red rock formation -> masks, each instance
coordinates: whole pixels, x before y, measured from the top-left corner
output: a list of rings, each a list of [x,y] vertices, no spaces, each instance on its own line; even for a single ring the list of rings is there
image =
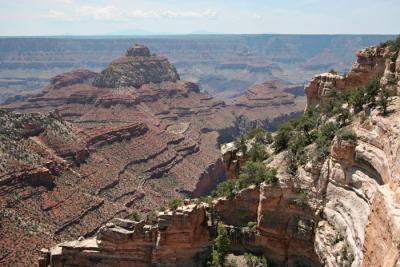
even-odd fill
[[[90,83],[97,75],[98,74],[85,69],[78,69],[80,70],[76,70],[59,75],[58,75],[51,79],[50,83],[52,87],[52,88],[57,89],[64,87],[69,86],[76,84],[81,84],[85,82]]]
[[[94,264],[108,266],[204,266],[210,244],[205,209],[202,204],[198,205],[185,203],[189,205],[180,207],[175,211],[160,212],[158,216],[158,222],[156,226],[146,225],[144,221],[136,222],[128,220],[116,219],[100,228],[96,236],[92,238],[62,243],[48,251],[43,250],[38,266],[93,266]]]
[[[126,56],[113,61],[108,68],[103,71],[95,78],[94,85],[98,87],[114,88],[131,86],[138,88],[145,84],[152,83],[160,83],[166,81],[174,82],[180,79],[174,66],[171,65],[166,58],[159,57],[154,55],[150,55],[150,52],[148,48],[141,45],[136,45],[128,49]]]
[[[26,166],[8,161],[3,164],[9,169],[0,169],[1,185],[1,203],[12,203],[13,207],[1,206],[3,217],[0,235],[8,237],[0,240],[0,250],[5,252],[0,256],[0,263],[17,264],[24,262],[31,264],[38,252],[36,248],[48,244],[92,234],[103,224],[115,217],[125,217],[135,209],[145,212],[161,206],[171,198],[202,195],[210,190],[224,173],[218,147],[219,130],[235,128],[235,117],[224,109],[224,103],[200,92],[197,84],[181,81],[170,73],[173,69],[166,59],[150,56],[142,56],[129,55],[118,62],[118,67],[135,73],[137,66],[146,67],[142,75],[145,82],[152,78],[153,70],[168,73],[164,82],[145,84],[139,87],[99,88],[89,84],[94,76],[92,72],[80,70],[56,77],[43,93],[8,105],[4,109],[26,113],[37,112],[48,114],[56,110],[56,114],[69,122],[56,123],[54,131],[46,131],[41,123],[25,124],[21,134],[25,136],[24,142],[28,159],[36,160],[35,153],[46,155],[37,167]],[[24,221],[35,222],[36,227],[21,227]],[[14,248],[8,245],[22,240]],[[51,165],[47,167],[45,159],[50,159]],[[26,196],[23,201],[18,200],[20,195]],[[11,149],[5,146],[5,152]],[[25,181],[21,187],[19,181]]]

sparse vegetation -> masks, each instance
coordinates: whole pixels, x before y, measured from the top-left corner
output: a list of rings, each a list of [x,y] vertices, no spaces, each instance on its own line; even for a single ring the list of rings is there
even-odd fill
[[[357,136],[355,132],[350,130],[346,130],[344,129],[340,131],[339,131],[337,135],[339,140],[351,141],[356,142],[357,140]]]
[[[262,128],[255,128],[251,130],[248,136],[250,139],[254,138],[256,143],[267,144],[271,144],[273,141],[272,134],[266,130]]]
[[[235,193],[237,191],[247,187],[253,184],[258,185],[263,182],[274,184],[278,182],[276,175],[277,173],[276,169],[266,167],[264,163],[260,162],[255,162],[250,160],[245,163],[242,169],[237,180],[231,180],[225,181],[219,184],[212,194],[213,197],[232,197]]]
[[[331,74],[336,75],[339,73],[333,69],[332,68],[329,72]]]
[[[379,94],[378,101],[377,100],[377,105],[380,110],[384,116],[388,114],[388,110],[389,100],[390,95],[388,91],[386,90],[381,90]]]
[[[249,158],[249,160],[253,161],[257,161],[261,162],[265,160],[270,156],[266,151],[264,146],[259,143],[256,142],[255,145],[254,143],[248,154]]]
[[[168,202],[168,208],[172,210],[176,210],[177,208],[183,204],[183,203],[182,199],[176,198],[172,199]]]
[[[291,132],[292,134],[293,127],[290,123],[286,123],[281,126],[278,131],[274,138],[274,140],[273,147],[276,153],[280,152],[288,148],[288,144],[291,137]]]
[[[257,256],[250,253],[245,253],[244,256],[246,263],[248,267],[268,267],[268,262],[266,258],[266,257],[261,256]]]
[[[301,192],[298,198],[298,203],[301,207],[305,207],[309,206],[309,201],[308,203],[309,199],[307,193],[303,192]]]
[[[236,181],[232,180],[228,180],[228,181],[221,182],[217,187],[212,193],[212,196],[215,197],[227,197],[229,198],[233,196],[235,192],[236,188]]]
[[[152,225],[158,224],[157,223],[157,217],[158,213],[156,211],[152,211],[147,214],[146,223]]]
[[[389,47],[391,52],[398,53],[400,50],[400,35],[394,40],[390,40],[385,43],[387,43]]]
[[[234,144],[236,149],[241,152],[242,152],[243,155],[246,155],[247,153],[247,140],[245,136],[243,135],[242,135],[236,140],[235,140]]]
[[[250,221],[247,223],[247,227],[252,231],[256,231],[257,227],[257,222],[253,221]]]
[[[211,265],[215,267],[220,267],[224,266],[225,260],[229,250],[230,245],[230,241],[227,230],[226,229],[222,223],[218,223],[217,228],[217,236],[214,241],[214,244],[212,250],[212,261]]]
[[[236,185],[238,189],[242,189],[249,186],[249,185],[254,184],[258,185],[263,182],[266,182],[272,184],[276,183],[277,179],[276,175],[277,173],[276,169],[266,167],[264,163],[260,162],[247,161],[241,171],[238,179]]]
[[[136,222],[140,221],[141,218],[140,213],[138,210],[133,210],[130,216],[130,219],[134,221],[138,221]]]

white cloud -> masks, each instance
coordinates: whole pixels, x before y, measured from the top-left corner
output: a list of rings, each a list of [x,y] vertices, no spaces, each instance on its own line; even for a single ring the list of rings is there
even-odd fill
[[[73,21],[74,19],[73,17],[69,16],[68,16],[63,12],[54,10],[50,10],[47,16],[47,18],[49,18],[58,21]]]
[[[262,19],[262,16],[258,14],[255,13],[251,16],[255,19],[258,20]]]
[[[124,15],[117,7],[113,6],[104,6],[100,7],[92,6],[82,6],[78,8],[77,16],[88,19],[101,20],[111,21],[116,20],[120,20],[124,18]]]
[[[138,10],[122,10],[112,5],[106,6],[81,6],[76,9],[73,15],[68,16],[63,12],[52,10],[49,11],[48,17],[57,20],[74,20],[79,21],[86,20],[111,21],[128,21],[134,18],[172,18],[170,19],[179,18],[190,18],[194,19],[207,18],[214,18],[217,16],[217,12],[212,10],[198,11],[175,11],[171,10],[161,11],[148,10],[150,11]]]
[[[182,12],[178,12],[170,11],[170,10],[162,13],[163,16],[173,18],[180,18],[178,17],[185,18],[213,18],[217,16],[217,12],[216,11],[208,10],[202,12],[188,11]]]

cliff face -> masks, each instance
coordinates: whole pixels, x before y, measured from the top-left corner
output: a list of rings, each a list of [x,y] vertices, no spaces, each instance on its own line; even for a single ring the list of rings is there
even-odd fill
[[[159,212],[157,226],[145,225],[145,221],[137,222],[129,220],[115,219],[99,229],[97,237],[62,243],[50,250],[43,250],[39,263],[39,267],[52,266],[146,266],[204,266],[210,244],[205,208],[202,204],[198,205],[187,202],[187,206],[179,207],[176,211]]]
[[[332,147],[331,158],[326,161],[322,168],[319,182],[322,186],[326,201],[322,216],[323,220],[319,222],[316,234],[316,250],[327,266],[336,266],[347,261],[349,266],[395,266],[399,261],[399,241],[394,237],[399,235],[399,226],[398,215],[400,211],[398,207],[398,200],[394,197],[398,192],[399,178],[398,174],[399,162],[399,131],[395,125],[398,125],[400,116],[399,112],[400,102],[396,97],[391,106],[392,113],[386,117],[382,117],[377,110],[365,121],[358,121],[351,125],[358,137],[356,142],[341,141],[336,140]]]
[[[327,266],[394,266],[399,263],[399,241],[394,237],[399,235],[398,206],[398,199],[394,196],[398,194],[399,178],[398,174],[399,162],[399,132],[396,126],[399,122],[400,114],[398,113],[400,101],[398,97],[394,97],[389,108],[389,115],[383,116],[377,108],[367,117],[360,116],[352,123],[351,127],[357,136],[357,141],[347,141],[335,139],[332,145],[330,156],[317,171],[317,189],[325,201],[322,211],[322,216],[315,233],[315,249],[322,262]],[[358,60],[345,77],[339,75],[325,74],[318,76],[312,80],[306,90],[308,101],[308,107],[315,107],[326,99],[328,91],[333,88],[341,90],[362,85],[370,79],[381,76],[381,86],[392,92],[398,93],[398,52],[392,52],[387,44],[358,51]]]
[[[391,85],[389,80],[393,83],[392,86],[395,86],[399,71],[398,56],[397,54],[390,51],[390,47],[386,44],[384,44],[379,46],[362,49],[357,52],[357,60],[353,65],[349,72],[344,76],[334,73],[325,73],[315,76],[306,87],[305,91],[307,98],[307,107],[311,108],[316,106],[325,100],[331,90],[335,89],[339,91],[343,91],[363,85],[369,80],[373,78],[377,78],[383,76],[381,80],[381,85],[387,87]]]
[[[98,231],[95,237],[76,241],[62,243],[48,250],[42,250],[42,255],[39,261],[41,266],[93,266],[94,262],[109,266],[118,266],[122,263],[128,266],[204,266],[209,258],[216,225],[214,220],[217,216],[224,224],[231,240],[230,250],[240,254],[246,252],[263,253],[268,255],[270,264],[293,266],[321,266],[313,248],[313,234],[316,224],[314,207],[306,205],[302,201],[302,194],[292,186],[283,183],[279,186],[270,186],[263,184],[259,187],[252,186],[239,192],[232,198],[221,198],[214,201],[209,208],[210,213],[205,211],[204,204],[193,204],[189,202],[175,211],[160,212],[158,216],[158,222],[156,226],[144,225],[144,221],[137,224],[126,219],[122,225],[120,220],[113,220],[114,224],[107,224]],[[249,222],[254,222],[257,228],[251,229],[247,226]]]

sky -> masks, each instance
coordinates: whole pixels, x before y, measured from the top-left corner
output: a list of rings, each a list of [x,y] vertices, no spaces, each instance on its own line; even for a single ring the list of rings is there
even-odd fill
[[[247,0],[95,0],[0,0],[0,36],[74,35],[99,35],[133,33],[177,34],[198,33],[211,33],[254,34],[269,33],[292,34],[398,34],[400,30],[400,0]]]

